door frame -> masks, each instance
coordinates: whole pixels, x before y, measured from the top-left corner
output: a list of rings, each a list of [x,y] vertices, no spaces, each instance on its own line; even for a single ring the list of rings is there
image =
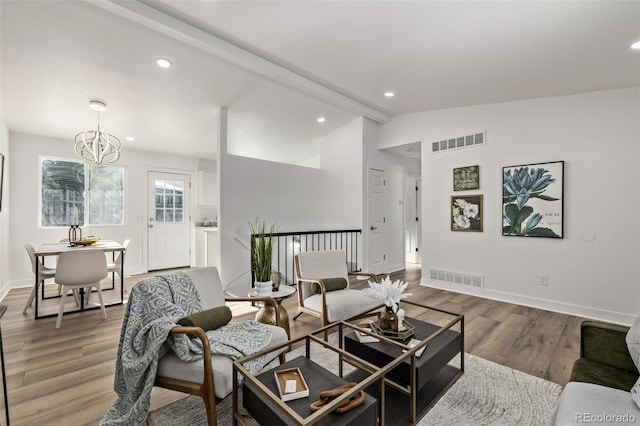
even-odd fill
[[[371,191],[370,184],[370,179],[372,171],[381,172],[384,180],[382,195],[383,199],[381,204],[383,218],[386,217],[385,212],[386,185],[386,171],[382,168],[371,165],[367,167],[366,178],[366,199],[364,204],[363,239],[363,250],[366,255],[366,272],[377,273],[372,266],[372,254],[370,250],[370,212],[369,208]],[[385,273],[387,264],[385,249],[386,244],[385,225],[384,219],[383,219],[382,238],[382,247],[383,255],[382,264],[380,273]]]
[[[404,172],[404,178],[403,189],[407,179],[415,179],[418,183],[418,189],[416,192],[416,214],[418,219],[416,222],[416,246],[418,250],[415,257],[415,264],[422,264],[422,231],[421,227],[422,219],[422,210],[421,206],[422,200],[422,177],[420,174],[409,172]],[[403,227],[404,243],[406,248],[406,223],[403,216]],[[404,192],[403,195],[403,199],[404,207],[406,208],[407,201],[404,197]],[[407,262],[405,257],[405,264]]]

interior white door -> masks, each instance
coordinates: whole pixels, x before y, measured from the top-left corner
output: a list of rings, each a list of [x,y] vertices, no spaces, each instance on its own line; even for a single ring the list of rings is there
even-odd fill
[[[409,263],[420,263],[419,242],[420,235],[419,230],[420,221],[419,214],[419,200],[420,176],[406,174],[404,184],[404,198],[403,202],[404,206],[405,249],[405,261]]]
[[[147,235],[148,271],[180,267],[190,266],[190,175],[156,172],[148,172],[148,230]]]
[[[368,242],[369,264],[368,271],[376,274],[380,274],[384,272],[385,255],[384,254],[384,226],[385,222],[384,211],[384,196],[385,176],[384,171],[371,168],[369,169],[368,184],[369,191],[368,198],[368,214],[369,222],[367,230],[368,234]]]

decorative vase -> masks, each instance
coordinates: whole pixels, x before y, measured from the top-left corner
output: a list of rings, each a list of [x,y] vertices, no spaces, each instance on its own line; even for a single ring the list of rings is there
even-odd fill
[[[272,281],[267,281],[265,282],[256,282],[255,281],[254,286],[257,292],[257,296],[266,296],[271,295],[271,294],[273,290],[273,285]]]
[[[271,276],[273,284],[272,288],[273,290],[273,292],[277,292],[279,289],[280,284],[281,280],[281,276],[280,272],[276,272],[273,272]]]
[[[384,331],[389,331],[398,332],[398,318],[396,314],[391,307],[385,305],[385,311],[381,315],[379,320],[380,322],[380,328]]]

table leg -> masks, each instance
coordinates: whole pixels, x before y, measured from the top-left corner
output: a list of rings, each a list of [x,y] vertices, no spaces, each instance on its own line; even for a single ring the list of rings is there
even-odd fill
[[[35,270],[35,293],[34,291],[35,297],[34,296],[35,302],[35,319],[39,319],[38,312],[38,299],[39,299],[38,295],[39,273],[39,259],[36,255]]]

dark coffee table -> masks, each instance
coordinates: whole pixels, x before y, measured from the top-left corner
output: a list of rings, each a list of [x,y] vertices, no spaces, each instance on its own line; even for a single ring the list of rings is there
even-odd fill
[[[346,351],[381,368],[400,357],[405,357],[402,363],[387,373],[388,382],[385,389],[385,425],[400,425],[415,424],[459,378],[464,373],[464,360],[463,333],[450,329],[457,323],[463,331],[463,316],[459,315],[445,328],[411,318],[406,319],[416,327],[414,338],[423,341],[428,341],[428,345],[421,357],[414,357],[404,352],[402,347],[382,341],[373,343],[361,343],[352,331],[344,335],[344,346]],[[447,363],[460,353],[460,367],[452,366]],[[377,387],[369,387],[366,391],[378,399],[379,395]],[[356,372],[344,378],[358,382],[360,373]],[[408,340],[400,343],[408,344]]]
[[[242,389],[242,403],[244,410],[260,424],[271,426],[298,425],[353,426],[375,425],[382,415],[381,410],[382,406],[372,394],[365,392],[365,403],[342,414],[335,413],[334,409],[346,402],[357,392],[371,386],[381,390],[384,385],[384,377],[387,371],[368,364],[364,365],[362,361],[340,348],[335,347],[318,337],[326,331],[327,326],[312,333],[256,354],[234,361],[234,381],[233,400],[234,426],[239,423],[246,426],[246,420],[240,408],[238,386],[238,378],[243,376]],[[268,370],[254,376],[244,367],[244,363],[270,352],[296,345],[304,341],[306,348],[305,355],[299,356]],[[280,398],[274,372],[298,367],[309,389],[309,396],[285,402]],[[349,382],[357,382],[357,386],[340,396],[344,401],[337,398],[313,414],[310,409],[310,404],[318,399],[322,391],[334,389]],[[311,357],[310,345],[321,345],[333,353],[322,352],[325,363],[331,355],[338,363],[337,375],[316,363]],[[354,367],[363,374],[356,380],[342,378],[342,363],[349,360],[355,362]]]
[[[336,376],[306,357],[298,357],[262,374],[255,377],[270,390],[277,394],[277,390],[274,371],[295,367],[299,368],[309,387],[309,397],[288,401],[287,405],[303,418],[308,417],[311,413],[309,407],[310,403],[319,399],[319,395],[321,391],[335,388],[349,382]],[[288,421],[279,408],[268,395],[251,382],[245,381],[243,385],[243,404],[245,408],[260,425],[276,426],[295,425],[294,421]],[[372,395],[367,395],[364,404],[342,414],[330,413],[314,424],[330,426],[349,426],[376,425],[378,416],[377,401]]]

